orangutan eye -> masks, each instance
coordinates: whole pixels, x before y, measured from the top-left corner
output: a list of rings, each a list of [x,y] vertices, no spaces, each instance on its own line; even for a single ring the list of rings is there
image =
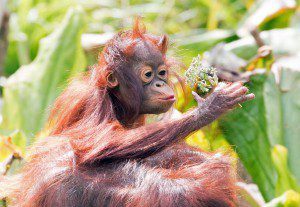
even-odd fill
[[[152,72],[148,71],[150,72],[145,73],[145,76],[149,78],[152,76]]]
[[[168,72],[166,66],[164,65],[160,66],[158,69],[158,73],[157,73],[159,77],[159,78],[163,79],[167,79]]]
[[[144,83],[148,83],[151,82],[152,78],[153,80],[154,74],[152,68],[149,66],[144,66],[141,70],[141,79]]]
[[[160,76],[164,76],[166,73],[166,71],[165,70],[161,70],[159,73]]]

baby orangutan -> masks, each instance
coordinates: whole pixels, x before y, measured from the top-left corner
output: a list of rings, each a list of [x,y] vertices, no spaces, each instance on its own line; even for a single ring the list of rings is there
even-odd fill
[[[169,84],[170,64],[166,56],[168,40],[165,35],[160,37],[146,33],[144,27],[136,20],[133,29],[128,31],[118,33],[108,42],[100,55],[98,64],[85,74],[74,80],[70,84],[55,102],[50,118],[51,133],[49,137],[39,140],[32,148],[28,161],[17,176],[7,178],[7,188],[9,205],[19,207],[164,207],[230,207],[235,206],[236,197],[234,188],[235,176],[227,157],[204,152],[187,146],[179,142],[191,133],[207,125],[238,104],[254,98],[254,94],[247,94],[248,89],[240,83],[219,84],[213,92],[205,100],[194,94],[199,106],[184,114],[181,118],[162,121],[145,125],[144,120],[145,114],[158,114],[167,112],[175,101],[174,94]]]

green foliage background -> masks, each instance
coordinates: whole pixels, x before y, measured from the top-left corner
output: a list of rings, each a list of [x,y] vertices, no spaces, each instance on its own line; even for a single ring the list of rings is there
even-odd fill
[[[157,34],[168,33],[171,40],[170,54],[188,65],[195,56],[202,54],[205,60],[227,74],[232,79],[250,77],[248,84],[250,91],[256,93],[256,99],[231,112],[218,121],[187,138],[188,143],[208,150],[231,151],[239,157],[250,176],[252,181],[257,185],[265,201],[269,203],[265,206],[300,206],[299,186],[300,182],[300,131],[298,126],[300,122],[300,17],[299,0],[160,0],[148,1],[136,0],[102,1],[92,0],[11,0],[8,5],[10,14],[7,52],[2,73],[6,79],[2,82],[2,117],[0,147],[0,161],[5,160],[11,153],[18,152],[26,155],[26,147],[37,137],[46,136],[47,130],[43,131],[51,104],[63,89],[68,80],[80,72],[88,69],[87,65],[93,65],[106,40],[122,28],[130,28],[134,16],[141,15],[149,31]],[[179,84],[178,80],[174,78],[178,99],[175,107],[182,113],[195,105],[189,89]],[[256,43],[250,33],[253,28],[261,31],[260,36],[264,43],[272,47],[272,52],[267,56],[261,56]],[[253,193],[242,194],[251,206],[261,206]]]

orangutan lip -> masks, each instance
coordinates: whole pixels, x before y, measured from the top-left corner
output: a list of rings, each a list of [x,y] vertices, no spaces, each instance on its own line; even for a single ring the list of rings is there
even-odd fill
[[[175,101],[176,100],[174,95],[172,95],[165,97],[159,99],[166,101]]]

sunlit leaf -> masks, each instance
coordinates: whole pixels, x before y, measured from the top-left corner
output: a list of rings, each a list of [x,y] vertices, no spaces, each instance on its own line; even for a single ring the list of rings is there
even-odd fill
[[[200,54],[209,49],[215,45],[220,42],[230,40],[228,39],[234,38],[234,35],[232,31],[224,30],[215,30],[213,31],[209,31],[207,32],[201,31],[196,34],[190,35],[192,34],[186,34],[176,35],[172,37],[176,42],[180,50],[185,56],[187,61],[186,64],[189,64],[193,57],[195,57],[199,54]]]
[[[265,202],[256,185],[254,184],[248,184],[241,182],[237,182],[236,184],[238,191],[239,195],[243,198],[243,200],[247,201],[247,203],[249,203],[251,207],[260,207],[264,205],[265,203]]]
[[[200,130],[199,130],[195,132],[186,138],[186,143],[190,145],[191,146],[200,148],[204,150],[210,151],[211,149],[209,141],[206,139],[204,133]]]
[[[0,162],[4,161],[7,158],[12,154],[17,153],[22,155],[21,148],[16,145],[16,140],[13,141],[12,137],[6,136],[2,136],[1,134],[0,139]]]
[[[41,40],[41,42],[38,56],[31,64],[23,66],[14,74],[8,80],[4,88],[3,123],[1,127],[9,130],[20,129],[25,133],[27,137],[33,137],[35,133],[42,129],[48,116],[47,109],[57,96],[65,84],[67,79],[74,73],[83,70],[85,66],[85,60],[80,43],[81,34],[84,24],[83,18],[84,18],[82,10],[79,8],[69,10],[65,19],[57,29],[49,36]]]
[[[251,78],[251,82],[249,84],[250,91],[256,95],[255,99],[249,102],[244,103],[242,108],[237,108],[234,110],[220,121],[220,126],[222,127],[225,137],[232,145],[236,146],[236,150],[245,167],[252,177],[253,181],[258,185],[261,192],[265,199],[268,200],[272,199],[275,195],[276,177],[277,176],[275,168],[272,163],[271,156],[271,147],[266,130],[266,126],[265,113],[266,113],[264,99],[263,89],[267,76],[265,75],[259,75]]]
[[[290,190],[296,190],[300,189],[297,185],[296,179],[293,176],[290,172],[289,168],[288,167],[288,152],[286,148],[281,145],[275,145],[272,151],[272,159],[276,169],[277,170],[278,178],[276,186],[276,196],[278,196],[284,193],[285,191]]]
[[[298,70],[283,69],[279,71],[279,80],[278,91],[280,96],[280,100],[277,104],[281,105],[281,111],[278,112],[282,114],[282,125],[280,126],[282,129],[283,144],[287,147],[289,154],[288,160],[290,169],[292,173],[297,179],[298,184],[300,184],[300,163],[299,154],[300,138],[299,140],[300,129],[299,125],[300,121],[300,101],[299,97],[300,85],[300,74],[299,63],[298,66]],[[270,100],[269,104],[276,104]]]
[[[65,14],[70,6],[78,4],[76,0],[66,0],[62,1],[54,0],[47,1],[39,0],[23,0],[21,1],[9,1],[8,4],[10,8],[11,13],[10,17],[9,34],[8,43],[9,41],[8,53],[6,57],[4,71],[5,75],[10,75],[16,71],[21,65],[28,64],[35,58],[38,52],[39,44],[40,39],[46,36],[52,32],[61,22]]]
[[[205,60],[212,64],[216,67],[226,70],[234,72],[239,72],[241,69],[242,68],[246,66],[246,61],[241,58],[240,58],[230,51],[228,50],[226,50],[226,44],[222,43],[216,46],[211,50],[210,51],[205,53],[204,56]]]
[[[279,197],[274,199],[262,207],[299,207],[300,205],[300,194],[292,190],[289,190]]]
[[[246,70],[251,71],[255,70],[257,68],[264,68],[267,70],[271,70],[272,65],[274,62],[274,58],[273,54],[272,49],[270,46],[264,45],[258,49],[258,53],[250,62],[246,67]]]
[[[298,53],[300,49],[300,29],[287,28],[285,29],[275,29],[268,31],[264,31],[260,33],[261,37],[266,45],[272,46],[271,47],[274,55],[277,56],[289,55]],[[240,57],[244,59],[248,60],[252,58],[256,55],[258,47],[255,42],[252,36],[248,36],[239,40],[231,42],[225,45],[225,50],[230,51],[236,54]]]
[[[248,15],[246,15],[240,24],[240,26],[237,32],[240,36],[243,36],[248,35],[251,30],[257,28],[264,23],[273,19],[274,18],[287,12],[290,10],[295,10],[296,8],[296,1],[294,0],[260,0],[256,2],[256,3],[251,9]]]
[[[300,123],[300,103],[298,97],[300,89],[300,72],[288,69],[282,69],[274,76],[273,72],[266,75],[257,75],[253,77],[248,85],[250,89],[256,96],[254,100],[245,103],[242,108],[236,109],[222,120],[221,125],[224,130],[224,134],[231,144],[237,147],[237,151],[245,166],[255,182],[259,187],[265,199],[270,200],[275,196],[275,192],[278,176],[275,166],[272,162],[271,157],[271,148],[277,144],[283,145],[287,148],[289,153],[288,160],[288,166],[292,174],[296,177],[299,185],[300,180],[299,139],[300,129],[297,124]]]

